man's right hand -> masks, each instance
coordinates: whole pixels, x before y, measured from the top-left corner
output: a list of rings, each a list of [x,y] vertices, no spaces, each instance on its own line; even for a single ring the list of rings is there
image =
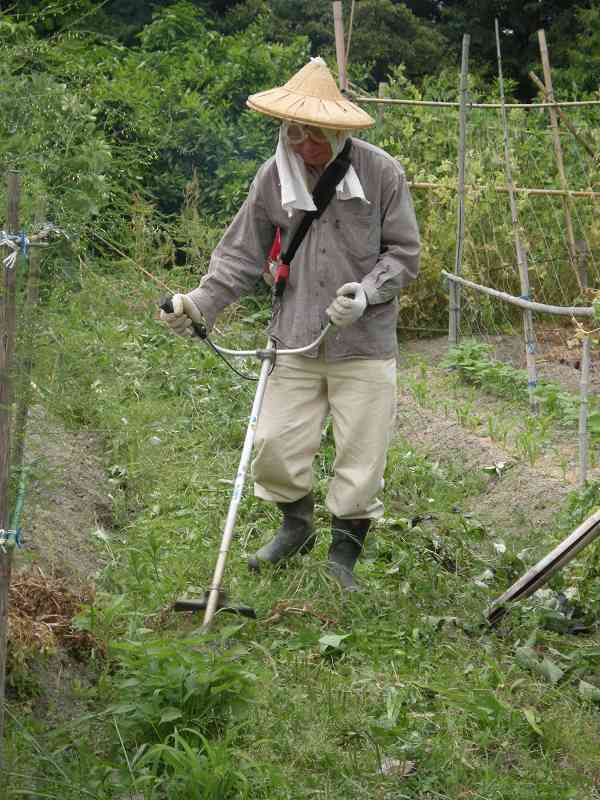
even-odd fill
[[[200,312],[193,302],[187,295],[181,294],[174,294],[171,299],[173,309],[173,313],[168,313],[162,310],[160,313],[160,319],[166,323],[175,334],[183,336],[190,336],[194,335],[192,325],[195,323],[202,325],[207,325]]]

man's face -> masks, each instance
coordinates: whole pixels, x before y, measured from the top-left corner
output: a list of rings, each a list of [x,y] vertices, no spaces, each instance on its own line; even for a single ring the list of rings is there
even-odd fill
[[[288,140],[292,149],[299,155],[307,166],[316,167],[322,167],[330,161],[333,155],[332,148],[324,133],[320,128],[312,126],[296,124],[288,124]]]

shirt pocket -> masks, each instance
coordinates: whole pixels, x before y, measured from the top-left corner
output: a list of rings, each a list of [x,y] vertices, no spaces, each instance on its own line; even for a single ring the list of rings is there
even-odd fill
[[[340,249],[352,260],[371,260],[379,255],[381,240],[381,226],[373,205],[367,204],[357,199],[339,201],[335,210],[334,224],[338,231],[340,242]]]

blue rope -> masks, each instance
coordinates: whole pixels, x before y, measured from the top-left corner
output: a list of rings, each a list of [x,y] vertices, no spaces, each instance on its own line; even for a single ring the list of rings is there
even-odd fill
[[[7,241],[13,242],[17,245],[20,252],[26,259],[28,257],[30,245],[30,240],[25,231],[21,230],[18,234],[12,234],[0,229],[0,239]]]
[[[24,257],[27,258],[30,244],[30,242],[24,231],[21,231],[19,235],[16,240],[18,241],[21,252]]]

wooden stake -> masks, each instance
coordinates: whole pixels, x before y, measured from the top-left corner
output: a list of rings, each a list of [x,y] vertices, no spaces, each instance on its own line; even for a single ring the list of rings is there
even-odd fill
[[[15,424],[14,443],[14,452],[12,460],[12,467],[16,475],[23,468],[24,448],[28,416],[31,400],[31,375],[33,363],[34,335],[36,320],[36,309],[39,299],[39,288],[40,266],[42,254],[40,248],[31,248],[29,257],[26,295],[26,300],[20,325],[22,333],[20,340],[21,344]],[[38,205],[35,215],[36,222],[41,223],[45,218],[45,203],[42,199]]]
[[[353,26],[356,0],[352,0],[348,30],[348,37],[346,42],[345,55],[345,65],[349,64],[349,55]]]
[[[595,161],[596,157],[596,153],[591,145],[584,139],[571,122],[568,116],[564,113],[560,107],[556,107],[556,112],[564,124],[589,155]],[[542,92],[544,96],[548,99],[547,89],[545,85],[533,71],[529,71],[529,76],[535,84]]]
[[[0,528],[4,530],[9,527],[10,515],[8,505],[10,497],[9,487],[12,402],[12,377],[11,373],[15,339],[16,317],[16,276],[17,264],[11,269],[4,267],[4,290],[0,298]],[[7,644],[8,598],[12,567],[12,546],[8,545],[4,549],[0,549],[0,770],[3,766],[4,716]],[[20,178],[18,172],[10,171],[7,180],[8,199],[7,216],[7,228],[9,233],[18,233],[19,223]]]
[[[378,85],[378,92],[379,98],[385,98],[388,88],[388,82],[380,82]],[[380,125],[383,123],[384,113],[384,106],[380,105],[377,110],[377,114],[378,122]]]
[[[468,77],[468,64],[470,36],[467,34],[463,35],[460,83],[460,94],[461,106],[459,120],[458,169],[458,213],[454,273],[460,276],[462,269],[462,259],[464,239],[465,172],[467,103]],[[449,301],[449,347],[455,346],[459,343],[460,329],[460,285],[455,282],[450,284]]]
[[[334,29],[335,34],[336,54],[339,78],[339,86],[341,92],[345,91],[348,87],[346,71],[346,65],[344,39],[342,4],[340,0],[334,0],[333,5]]]
[[[496,30],[496,48],[498,56],[498,75],[502,105],[502,124],[504,132],[504,162],[512,222],[513,232],[521,282],[521,294],[524,300],[529,300],[529,269],[527,265],[527,256],[521,240],[521,235],[519,229],[519,219],[510,163],[510,152],[508,142],[508,120],[504,103],[504,80],[502,76],[502,54],[500,50],[500,31],[497,18],[494,22]],[[523,312],[523,335],[525,339],[525,357],[527,364],[527,384],[529,391],[529,407],[533,413],[537,413],[538,405],[535,395],[535,391],[537,384],[537,369],[535,361],[536,346],[532,312],[528,309]]]
[[[586,276],[580,274],[577,268],[577,253],[569,197],[565,196],[562,200],[565,219],[569,257],[570,263],[575,275],[580,289],[585,288],[587,281]],[[557,112],[555,108],[548,108],[549,113],[556,161],[560,182],[564,191],[567,187],[567,183],[560,138]],[[539,45],[543,68],[546,93],[550,102],[554,100],[551,70],[547,45],[544,30],[538,30]]]
[[[527,259],[525,251],[521,241],[517,207],[514,190],[510,160],[508,123],[505,105],[500,38],[498,20],[495,18],[495,30],[497,50],[499,81],[502,108],[501,110],[504,138],[505,171],[509,195],[513,232],[520,277],[522,298],[528,300],[530,291]],[[523,310],[523,329],[525,342],[530,406],[531,413],[537,413],[538,405],[535,390],[537,386],[536,345],[532,314],[531,310]]]
[[[512,584],[506,592],[492,603],[486,615],[489,624],[496,624],[506,613],[510,604],[529,596],[548,581],[551,576],[572,560],[577,553],[600,536],[600,511],[596,511],[565,539],[525,574]]]
[[[588,403],[590,360],[590,337],[587,335],[583,341],[580,366],[581,370],[580,385],[580,404],[579,427],[579,488],[584,489],[587,479],[589,456],[588,417]]]

